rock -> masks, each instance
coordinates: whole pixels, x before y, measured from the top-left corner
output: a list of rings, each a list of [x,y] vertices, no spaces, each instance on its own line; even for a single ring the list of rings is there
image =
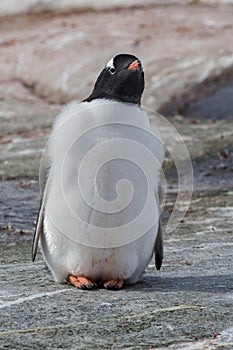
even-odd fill
[[[192,209],[178,229],[169,235],[165,233],[165,259],[161,272],[157,272],[153,266],[149,267],[140,283],[117,292],[100,289],[92,291],[82,291],[68,285],[61,285],[53,282],[50,275],[46,272],[40,255],[34,264],[30,263],[30,244],[17,241],[15,245],[1,244],[0,248],[1,266],[1,291],[0,304],[2,324],[0,332],[1,348],[18,349],[29,347],[36,349],[68,348],[77,347],[81,349],[93,349],[93,345],[101,349],[108,349],[114,346],[119,349],[147,348],[168,349],[201,349],[203,345],[220,345],[225,349],[229,349],[232,343],[232,306],[233,276],[229,266],[233,265],[232,250],[233,243],[232,222],[232,196],[209,195],[208,197],[199,197],[193,200]],[[220,337],[214,338],[214,333],[220,333]],[[213,224],[216,229],[212,230]]]

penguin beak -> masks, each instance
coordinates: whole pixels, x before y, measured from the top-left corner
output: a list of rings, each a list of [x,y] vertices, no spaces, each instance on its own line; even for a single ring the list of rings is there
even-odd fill
[[[130,64],[127,69],[128,70],[132,70],[136,69],[137,70],[142,68],[141,63],[139,60],[136,60]]]

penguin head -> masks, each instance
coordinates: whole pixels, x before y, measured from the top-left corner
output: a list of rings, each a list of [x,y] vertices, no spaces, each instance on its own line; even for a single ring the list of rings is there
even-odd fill
[[[127,103],[140,104],[141,98],[144,88],[144,74],[141,62],[136,56],[128,54],[118,54],[108,62],[98,77],[93,90],[91,94],[85,101],[89,102],[95,99],[106,99],[118,101]]]

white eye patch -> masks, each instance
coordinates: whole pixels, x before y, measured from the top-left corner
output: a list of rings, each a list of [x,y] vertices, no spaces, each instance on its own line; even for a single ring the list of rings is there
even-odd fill
[[[106,69],[111,73],[109,74],[113,74],[111,75],[115,74],[116,69],[115,68],[113,61],[114,61],[114,58],[110,59],[106,65]]]
[[[113,61],[114,58],[111,58],[106,65],[106,68],[111,69],[111,68],[115,69],[115,67]]]

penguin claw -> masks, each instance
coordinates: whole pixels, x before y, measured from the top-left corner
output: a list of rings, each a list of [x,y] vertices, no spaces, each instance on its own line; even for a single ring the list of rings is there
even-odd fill
[[[68,278],[68,280],[71,284],[80,289],[87,289],[89,290],[94,288],[98,285],[96,283],[83,276],[79,276],[69,275]]]
[[[103,284],[104,288],[108,289],[109,290],[117,290],[122,289],[124,282],[124,280],[122,279],[115,279],[117,280],[112,279],[114,280],[105,281]]]

